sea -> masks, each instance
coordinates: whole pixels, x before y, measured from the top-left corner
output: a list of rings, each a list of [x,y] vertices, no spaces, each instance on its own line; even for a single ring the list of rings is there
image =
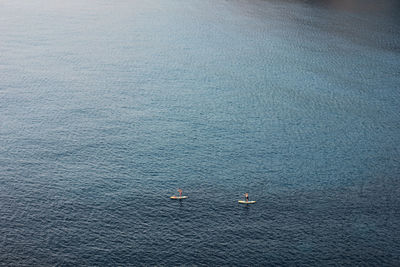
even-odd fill
[[[0,0],[0,266],[400,266],[400,2],[395,0],[79,0]],[[180,187],[188,198],[181,201],[169,199]],[[246,192],[257,203],[250,205],[238,204]]]

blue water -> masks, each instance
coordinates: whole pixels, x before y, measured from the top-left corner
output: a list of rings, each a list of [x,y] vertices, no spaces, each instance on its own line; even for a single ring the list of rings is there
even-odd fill
[[[400,266],[400,35],[399,4],[395,1],[327,0],[323,1],[195,0],[118,0],[114,1],[96,0],[0,0],[0,266],[168,266],[191,265],[221,266],[304,265],[350,265]],[[246,191],[258,203],[247,207],[236,204]],[[179,187],[190,197],[182,202],[169,200]]]

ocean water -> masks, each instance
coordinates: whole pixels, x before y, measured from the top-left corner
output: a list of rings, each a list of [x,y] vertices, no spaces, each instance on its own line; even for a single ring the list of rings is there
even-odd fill
[[[327,0],[323,1],[195,0],[78,0],[1,0],[0,5],[0,266],[248,266],[283,265],[313,266],[346,265],[400,266],[400,4],[396,1]],[[243,207],[237,203],[246,191],[257,204]],[[168,199],[180,187],[189,198],[181,202]]]

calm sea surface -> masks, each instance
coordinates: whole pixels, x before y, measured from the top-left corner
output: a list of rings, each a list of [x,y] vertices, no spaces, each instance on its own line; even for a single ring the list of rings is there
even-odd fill
[[[323,1],[195,0],[69,0],[0,0],[0,266],[81,266],[196,265],[219,266],[303,265],[400,266],[400,4],[396,1],[327,0]],[[237,202],[246,191],[257,204],[241,207]],[[181,202],[168,199],[180,187],[189,198]]]

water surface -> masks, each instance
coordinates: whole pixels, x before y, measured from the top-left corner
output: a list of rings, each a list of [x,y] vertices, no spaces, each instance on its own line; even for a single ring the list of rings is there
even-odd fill
[[[125,265],[241,265],[364,265],[395,266],[400,264],[400,203],[399,198],[400,148],[400,23],[398,19],[399,6],[396,1],[321,1],[191,0],[105,1],[101,0],[65,1],[34,0],[28,1],[0,1],[0,263],[6,266],[37,265],[99,265],[104,266]],[[184,203],[168,200],[181,187],[189,197]],[[246,191],[257,204],[247,207],[236,204]]]

